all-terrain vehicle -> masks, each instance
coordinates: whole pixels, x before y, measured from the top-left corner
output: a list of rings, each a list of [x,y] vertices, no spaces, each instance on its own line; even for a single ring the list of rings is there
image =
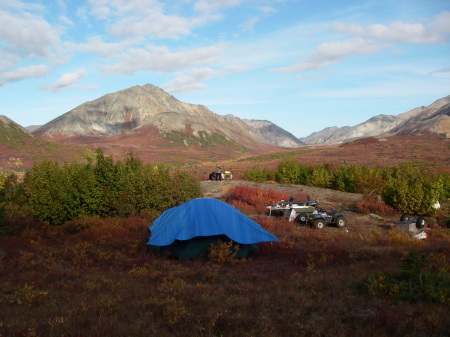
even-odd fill
[[[293,218],[302,223],[306,222],[307,215],[315,212],[318,205],[318,201],[311,201],[308,196],[307,201],[303,202],[294,202],[292,196],[289,201],[281,200],[277,205],[272,201],[270,206],[266,206],[269,212],[269,216],[273,214],[276,215],[284,215],[282,216]]]
[[[345,217],[343,212],[334,209],[329,212],[327,212],[321,208],[317,213],[308,214],[306,220],[307,224],[314,228],[318,229],[322,229],[326,226],[330,225],[334,225],[339,228],[343,228],[347,225],[347,221]]]

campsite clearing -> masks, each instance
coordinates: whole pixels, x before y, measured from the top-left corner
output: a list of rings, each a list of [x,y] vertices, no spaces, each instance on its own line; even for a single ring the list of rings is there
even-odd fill
[[[383,226],[397,221],[400,215],[395,215],[387,217],[383,217],[373,214],[358,214],[353,211],[355,204],[364,200],[363,194],[349,193],[323,188],[309,186],[290,184],[266,183],[259,183],[242,180],[220,181],[212,181],[206,180],[201,182],[202,189],[205,197],[223,199],[231,188],[237,186],[245,186],[267,190],[272,190],[294,196],[300,194],[310,196],[311,200],[317,200],[322,208],[328,211],[332,209],[343,210],[347,219],[347,223],[346,230],[356,233],[366,233],[377,226]],[[329,227],[330,233],[337,233],[337,227]],[[298,225],[309,230],[310,228],[304,225]],[[267,213],[257,215],[269,215]]]

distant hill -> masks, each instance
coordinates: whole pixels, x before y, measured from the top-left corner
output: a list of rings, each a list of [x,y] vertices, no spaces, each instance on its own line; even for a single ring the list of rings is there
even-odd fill
[[[39,128],[43,126],[41,125],[29,125],[31,126],[26,126],[24,127],[27,131],[31,133],[38,129]]]
[[[302,142],[292,134],[273,123],[269,121],[265,120],[254,120],[244,119],[244,123],[245,122],[254,129],[259,131],[259,133],[263,136],[265,140],[271,144],[276,145],[282,147],[293,147],[298,146],[306,144]]]
[[[371,118],[365,122],[352,127],[348,126],[342,127],[328,127],[322,130],[300,139],[300,140],[306,144],[337,143],[342,143],[361,138],[383,136],[416,134],[422,132],[428,132],[440,134],[450,137],[450,95],[436,101],[432,104],[426,107],[422,106],[403,113],[396,116],[382,114]]]

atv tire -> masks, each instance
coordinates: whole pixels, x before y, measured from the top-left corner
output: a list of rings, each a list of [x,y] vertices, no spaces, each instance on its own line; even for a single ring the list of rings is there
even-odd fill
[[[303,224],[306,223],[307,220],[307,216],[304,214],[300,214],[297,218],[298,222]]]
[[[335,223],[337,228],[342,228],[346,226],[347,222],[346,218],[342,216],[338,216]]]
[[[321,219],[316,219],[318,220],[314,220],[313,225],[314,228],[317,229],[323,229],[326,225],[326,224],[325,220]]]

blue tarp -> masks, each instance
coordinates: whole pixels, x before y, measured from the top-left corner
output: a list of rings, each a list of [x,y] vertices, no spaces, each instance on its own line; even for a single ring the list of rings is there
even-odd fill
[[[225,235],[230,239],[237,243],[244,244],[254,244],[259,242],[278,241],[278,239],[260,227],[260,225],[249,218],[233,207],[222,201],[211,198],[198,198],[189,201],[179,206],[170,209],[166,211],[157,218],[149,228],[151,233],[150,239],[147,245],[156,246],[167,246],[171,244],[176,240],[184,241],[197,237],[204,237],[221,235]]]

